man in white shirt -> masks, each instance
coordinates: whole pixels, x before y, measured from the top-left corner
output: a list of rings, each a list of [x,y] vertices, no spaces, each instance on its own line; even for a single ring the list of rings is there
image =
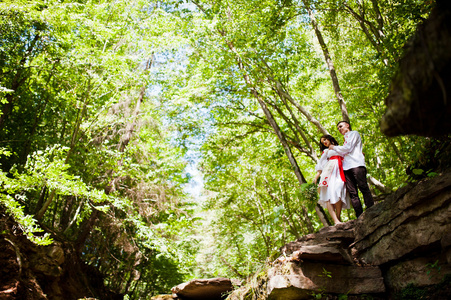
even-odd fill
[[[351,202],[355,211],[357,218],[364,212],[358,194],[357,187],[362,193],[366,207],[368,208],[374,205],[374,201],[367,182],[366,177],[367,173],[364,156],[362,150],[362,143],[360,135],[357,131],[351,131],[350,124],[345,121],[340,121],[337,125],[338,130],[344,137],[344,142],[343,146],[337,146],[331,145],[328,149],[334,149],[339,154],[344,157],[343,162],[343,166],[346,182],[346,188],[350,195]]]

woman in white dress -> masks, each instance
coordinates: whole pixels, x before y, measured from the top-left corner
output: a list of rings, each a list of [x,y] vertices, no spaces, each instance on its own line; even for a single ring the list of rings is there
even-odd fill
[[[349,202],[347,198],[345,180],[342,164],[343,157],[339,155],[336,151],[328,149],[330,145],[338,145],[338,143],[331,135],[323,135],[320,139],[320,148],[322,152],[322,155],[315,168],[317,172],[312,183],[316,183],[320,176],[320,181],[318,186],[319,198],[319,203],[322,207],[327,208],[335,224],[341,224],[341,209],[349,209]]]

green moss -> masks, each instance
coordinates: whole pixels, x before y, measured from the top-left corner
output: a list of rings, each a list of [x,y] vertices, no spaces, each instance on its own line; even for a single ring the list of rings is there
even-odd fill
[[[449,295],[451,291],[451,274],[447,274],[439,284],[433,286],[423,287],[418,287],[410,284],[396,295],[396,300],[424,299],[428,299],[433,295],[439,298],[435,298],[439,300],[441,296]]]
[[[412,284],[410,284],[400,292],[399,297],[400,298],[396,298],[400,300],[420,299],[424,299],[424,298],[426,295],[426,290],[417,287]]]

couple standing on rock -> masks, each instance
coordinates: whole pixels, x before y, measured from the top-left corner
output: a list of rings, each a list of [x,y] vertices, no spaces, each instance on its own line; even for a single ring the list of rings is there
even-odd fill
[[[328,210],[335,224],[341,223],[341,209],[349,209],[349,197],[357,217],[358,217],[364,212],[358,194],[358,189],[362,192],[365,204],[367,208],[373,206],[374,202],[366,180],[366,170],[364,156],[362,152],[362,143],[360,135],[357,131],[352,131],[350,125],[347,121],[340,121],[337,125],[338,130],[344,137],[344,142],[343,146],[339,146],[337,141],[331,135],[323,135],[320,139],[320,147],[322,155],[315,168],[317,172],[313,181],[315,184],[320,176],[320,181],[318,186],[319,198],[319,204]]]

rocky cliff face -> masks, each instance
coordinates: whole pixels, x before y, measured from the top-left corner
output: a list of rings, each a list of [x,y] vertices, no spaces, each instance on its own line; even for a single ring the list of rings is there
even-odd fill
[[[278,299],[282,300],[299,299],[311,299],[315,296],[328,295],[330,300],[342,296],[358,298],[369,295],[374,299],[396,298],[402,290],[409,286],[423,287],[436,285],[442,282],[447,274],[451,274],[451,172],[437,177],[410,185],[399,190],[368,210],[357,220],[331,227],[324,228],[317,233],[308,235],[284,246],[281,250],[282,254],[265,273],[260,275],[254,282],[233,292],[228,299]],[[428,299],[446,299],[451,288],[449,281],[440,291],[436,292],[436,296]]]
[[[101,299],[123,299],[121,295],[112,294],[105,289],[102,277],[97,270],[83,264],[71,244],[58,241],[48,246],[38,246],[29,241],[22,233],[22,231],[15,221],[6,213],[0,205],[0,300],[15,300],[19,299],[34,300],[75,300],[89,296]]]
[[[381,131],[388,136],[411,134],[430,136],[437,136],[449,134],[451,129],[451,120],[449,116],[451,112],[451,103],[450,99],[451,89],[451,53],[450,49],[451,45],[451,2],[447,0],[437,0],[436,5],[428,19],[419,26],[415,35],[407,44],[405,53],[399,64],[399,68],[391,83],[390,93],[385,101],[387,108],[381,122]]]

